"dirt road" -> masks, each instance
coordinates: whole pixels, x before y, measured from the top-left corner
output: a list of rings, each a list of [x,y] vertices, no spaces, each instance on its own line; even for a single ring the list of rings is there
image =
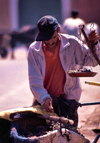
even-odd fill
[[[79,123],[78,127],[80,128],[81,133],[85,135],[89,140],[90,138],[91,143],[92,143],[94,139],[96,136],[96,135],[92,130],[92,129],[97,128],[100,123],[100,105],[91,105],[87,106],[79,107],[78,111],[79,113]],[[93,102],[100,101],[100,86],[97,86],[85,84],[85,81],[93,81],[100,82],[100,67],[98,66],[94,68],[91,69],[94,71],[99,73],[94,77],[90,77],[92,78],[88,77],[80,78],[81,83],[82,87],[82,95],[80,101],[80,103]],[[100,141],[98,142],[100,143]]]

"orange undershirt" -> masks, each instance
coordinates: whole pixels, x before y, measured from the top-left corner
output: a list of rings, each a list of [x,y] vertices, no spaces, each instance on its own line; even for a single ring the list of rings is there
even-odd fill
[[[47,50],[46,47],[45,43],[43,41],[43,43],[42,47],[44,52],[46,63],[46,70],[44,82],[44,86],[46,90],[47,90],[51,97],[52,96],[59,97],[60,94],[64,94],[64,86],[66,78],[65,73],[61,64],[59,55],[60,45],[60,38],[59,38],[57,46],[55,49],[55,52],[53,53]]]

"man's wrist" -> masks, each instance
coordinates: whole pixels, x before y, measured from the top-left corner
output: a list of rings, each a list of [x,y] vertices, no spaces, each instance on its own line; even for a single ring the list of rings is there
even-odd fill
[[[90,41],[91,44],[93,45],[97,45],[98,44],[98,40],[97,42]]]
[[[93,45],[97,45],[98,44],[98,40],[97,42]]]
[[[42,108],[44,104],[47,99],[51,99],[52,101],[52,98],[50,97],[46,97],[42,100],[41,104]]]

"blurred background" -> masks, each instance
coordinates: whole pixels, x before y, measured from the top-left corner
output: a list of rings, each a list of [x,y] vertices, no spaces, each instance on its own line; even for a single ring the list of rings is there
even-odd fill
[[[89,32],[91,27],[90,26],[91,23],[95,23],[95,25],[91,25],[91,26],[95,26],[93,28],[97,27],[98,31],[99,34],[100,32],[99,28],[100,26],[100,0],[0,0],[0,111],[16,108],[28,106],[32,105],[33,99],[34,98],[31,92],[29,87],[28,72],[27,56],[29,45],[34,41],[38,31],[36,26],[38,21],[42,16],[47,15],[51,15],[57,18],[58,21],[61,26],[62,27],[64,20],[71,17],[71,12],[76,9],[79,13],[79,18],[80,18],[84,21],[88,28],[88,23],[89,25]],[[80,78],[82,86],[82,96],[80,102],[89,102],[96,101],[100,100],[100,88],[95,86],[85,85],[85,81],[95,81],[100,82],[100,67],[98,66],[94,68],[92,68],[93,71],[98,73],[95,77],[89,78]],[[88,106],[90,107],[83,108],[79,110],[79,118],[80,125],[84,125],[94,110],[94,106]],[[89,129],[89,139],[91,136],[93,140],[95,136],[95,135],[92,134]],[[88,135],[86,131],[88,127],[86,125],[86,129],[85,133]],[[72,22],[68,25],[74,24],[74,22]],[[90,125],[89,128],[90,130]]]
[[[85,21],[87,23],[94,22],[100,26],[100,18],[99,14],[100,10],[100,1],[98,0],[93,1],[89,0],[64,0],[0,0],[0,52],[2,57],[5,58],[7,55],[8,50],[6,49],[9,47],[11,48],[12,52],[11,58],[14,58],[14,54],[13,53],[14,49],[18,43],[24,43],[24,45],[28,48],[31,42],[32,43],[33,42],[37,33],[37,29],[36,26],[37,22],[42,16],[47,15],[52,15],[57,18],[57,19],[61,26],[62,26],[63,23],[65,19],[71,17],[71,11],[73,10],[77,10],[79,13],[79,17]]]
[[[4,0],[0,0],[0,30],[4,32],[7,32],[18,29],[24,26],[25,25],[36,25],[38,20],[43,16],[46,15],[50,14],[56,17],[61,24],[64,19],[64,18],[68,17],[70,12],[70,0],[54,0],[56,1],[50,0],[42,0],[44,1],[38,0]]]
[[[80,17],[86,21],[86,22],[93,21],[99,24],[100,26],[100,18],[99,14],[100,10],[100,1],[98,0],[93,1],[89,0],[88,1],[86,0],[54,0],[32,0],[0,0],[0,32],[10,32],[13,30],[17,30],[25,25],[36,25],[38,20],[43,16],[49,14],[55,16],[58,20],[60,24],[62,24],[65,18],[69,17],[70,16],[70,12],[74,9],[76,9],[79,11],[80,15]]]

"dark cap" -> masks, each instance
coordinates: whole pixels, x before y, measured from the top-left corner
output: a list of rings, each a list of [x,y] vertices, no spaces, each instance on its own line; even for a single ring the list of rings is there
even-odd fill
[[[59,26],[59,24],[56,18],[52,16],[48,15],[43,17],[38,21],[37,25],[37,29],[38,27],[39,32],[36,38],[36,41],[47,41],[51,39],[55,31],[55,29],[56,31]]]

